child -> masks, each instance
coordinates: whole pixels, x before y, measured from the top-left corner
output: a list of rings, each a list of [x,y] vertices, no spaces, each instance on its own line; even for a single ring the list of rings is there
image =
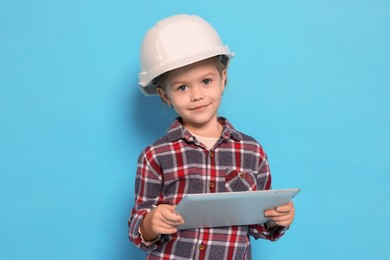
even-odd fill
[[[148,253],[147,259],[251,259],[250,237],[268,239],[274,241],[282,236],[294,219],[294,207],[292,202],[265,212],[268,222],[264,224],[183,230],[177,230],[177,226],[184,223],[184,219],[173,210],[185,194],[266,190],[271,188],[271,177],[266,154],[256,140],[238,131],[224,117],[218,117],[217,113],[227,81],[227,68],[229,61],[233,56],[228,47],[223,45],[217,33],[212,26],[200,17],[185,15],[177,15],[162,20],[149,30],[144,39],[141,50],[141,66],[142,71],[139,75],[141,89],[145,95],[158,95],[169,106],[175,109],[179,117],[175,120],[165,136],[143,150],[139,158],[135,186],[135,204],[129,219],[129,238],[135,245]]]

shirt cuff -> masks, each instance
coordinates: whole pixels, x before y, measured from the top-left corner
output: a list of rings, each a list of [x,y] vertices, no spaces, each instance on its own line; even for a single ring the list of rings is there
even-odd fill
[[[273,234],[277,233],[282,234],[290,228],[290,226],[281,226],[277,225],[272,228],[270,229],[272,229],[272,233],[275,233]]]
[[[158,235],[154,240],[150,241],[145,241],[140,229],[139,227],[138,232],[140,236],[141,240],[141,241],[145,246],[149,246],[153,244],[159,240],[160,240],[161,236],[161,234],[158,234]]]

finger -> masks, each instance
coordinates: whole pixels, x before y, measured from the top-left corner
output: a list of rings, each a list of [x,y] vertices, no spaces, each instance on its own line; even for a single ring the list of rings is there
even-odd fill
[[[286,215],[285,216],[281,216],[271,217],[267,219],[274,221],[275,222],[279,222],[288,221],[294,218],[290,217],[292,216]]]
[[[162,219],[162,222],[167,225],[172,227],[176,227],[182,224],[184,224],[184,221],[183,220],[179,221],[173,221],[165,219]]]
[[[152,223],[152,230],[156,233],[166,234],[170,234],[176,232],[177,232],[176,226],[174,225],[168,224],[161,220],[157,220]]]
[[[291,219],[277,218],[275,219],[269,219],[272,221],[277,225],[282,226],[287,226],[291,225],[293,220]]]
[[[177,232],[177,229],[173,227],[159,227],[155,229],[157,233],[162,234],[172,234]]]
[[[184,221],[181,216],[171,216],[176,214],[163,213],[157,218],[162,224],[163,222],[166,226],[175,227],[184,223]]]
[[[289,206],[280,206],[273,209],[271,209],[264,211],[264,216],[267,217],[274,217],[287,215],[292,214],[294,214],[294,208],[290,208]]]
[[[157,227],[155,228],[167,230],[171,230],[176,229],[176,226],[174,225],[169,224],[162,222],[161,222],[155,226]]]
[[[266,210],[264,213],[264,216],[269,217],[273,217],[278,216],[281,214],[279,213],[274,209],[268,209],[270,210]]]
[[[161,214],[166,220],[175,223],[179,223],[183,222],[183,218],[178,214],[174,212],[169,209],[162,211]]]
[[[292,201],[290,201],[290,202],[284,205],[279,206],[275,208],[275,212],[276,211],[280,213],[289,212],[294,209],[294,206]]]
[[[177,229],[175,228],[165,228],[167,229],[162,229],[161,232],[161,234],[173,234],[177,232]]]
[[[265,217],[270,218],[282,217],[291,215],[294,216],[294,211],[283,212],[279,212],[275,210],[267,210],[264,214]]]
[[[291,224],[293,222],[294,218],[294,210],[293,210],[288,213],[277,213],[276,211],[274,215],[267,216],[268,219],[271,220],[277,224],[282,226],[286,226]]]

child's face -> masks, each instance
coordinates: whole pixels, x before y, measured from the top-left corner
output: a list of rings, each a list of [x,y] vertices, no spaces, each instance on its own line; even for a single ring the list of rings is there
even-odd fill
[[[166,104],[173,106],[176,111],[182,118],[184,126],[191,131],[197,129],[215,125],[217,122],[217,113],[222,97],[226,75],[226,70],[222,71],[222,76],[211,59],[207,59],[172,71],[168,73],[166,80],[165,90],[160,88],[158,90],[159,95],[168,103]]]

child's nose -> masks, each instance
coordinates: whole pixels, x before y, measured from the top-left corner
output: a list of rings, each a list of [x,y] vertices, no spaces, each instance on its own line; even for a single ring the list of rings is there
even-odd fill
[[[203,93],[204,92],[202,92],[200,87],[194,87],[192,90],[191,101],[193,102],[201,100],[204,98]]]

